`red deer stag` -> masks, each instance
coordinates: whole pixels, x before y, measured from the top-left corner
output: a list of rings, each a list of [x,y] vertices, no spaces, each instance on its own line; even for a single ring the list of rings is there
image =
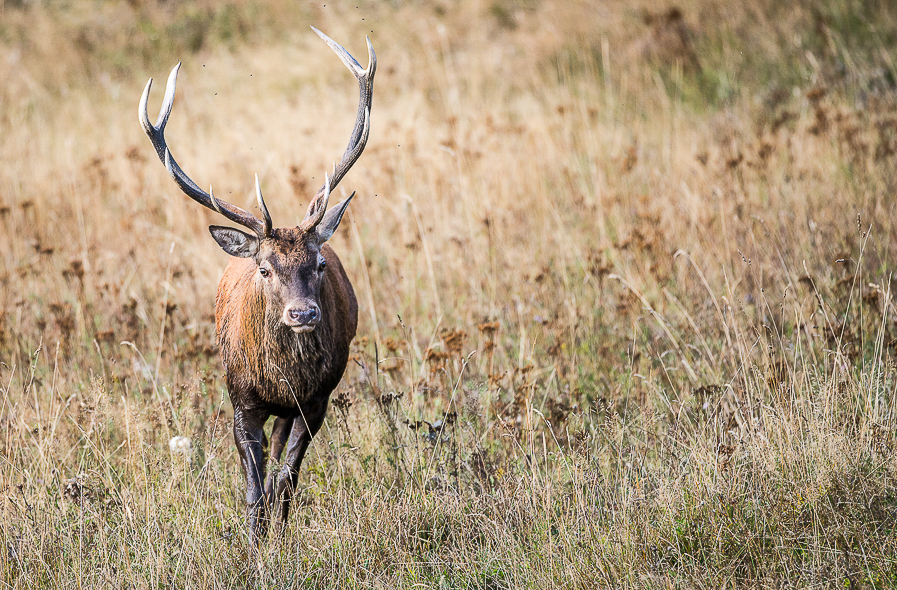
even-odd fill
[[[246,500],[250,531],[258,541],[266,534],[270,515],[281,527],[286,521],[300,466],[309,444],[322,425],[330,395],[344,373],[357,324],[357,303],[354,291],[336,253],[325,243],[334,234],[353,195],[328,210],[329,195],[363,152],[368,138],[376,55],[368,39],[369,64],[366,70],[339,44],[312,27],[358,79],[360,96],[356,122],[342,160],[311,201],[304,219],[296,228],[273,228],[256,176],[256,195],[263,220],[200,189],[180,168],[165,143],[164,132],[174,100],[178,63],[170,74],[161,110],[155,126],[148,121],[147,106],[152,80],[147,83],[139,105],[140,123],[177,186],[190,198],[252,232],[214,225],[209,228],[214,240],[231,256],[218,287],[215,307],[217,338],[226,372],[226,384],[234,410],[234,435],[246,481]],[[272,431],[271,456],[278,461],[286,448],[286,457],[278,473],[273,470],[265,479],[268,443],[263,427],[270,416],[276,416]]]

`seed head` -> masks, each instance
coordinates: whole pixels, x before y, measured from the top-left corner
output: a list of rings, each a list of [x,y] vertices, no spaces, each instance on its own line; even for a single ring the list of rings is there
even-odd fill
[[[180,455],[188,459],[192,450],[192,443],[189,438],[182,436],[175,436],[170,439],[169,444],[170,452],[174,455]]]

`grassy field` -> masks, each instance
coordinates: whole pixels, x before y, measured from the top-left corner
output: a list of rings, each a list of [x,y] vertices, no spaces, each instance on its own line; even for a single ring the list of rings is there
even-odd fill
[[[897,586],[897,311],[894,298],[897,242],[897,10],[884,0],[717,2],[498,0],[356,2],[5,0],[0,10],[0,588],[266,588],[270,587],[425,588],[884,588]],[[167,176],[136,120],[137,101],[149,76],[156,80],[150,108],[153,119],[171,66],[183,62],[167,139],[189,176],[225,199],[254,211],[254,173],[258,173],[276,226],[297,225],[326,170],[340,157],[355,117],[357,86],[345,69],[308,27],[313,23],[365,62],[364,36],[369,35],[379,57],[369,147],[337,191],[359,192],[332,241],[359,295],[360,321],[351,362],[301,472],[301,491],[285,534],[256,553],[244,528],[243,481],[231,432],[232,415],[214,342],[214,293],[227,259],[205,228],[223,220],[184,197]],[[173,436],[188,437],[189,448],[171,451]]]

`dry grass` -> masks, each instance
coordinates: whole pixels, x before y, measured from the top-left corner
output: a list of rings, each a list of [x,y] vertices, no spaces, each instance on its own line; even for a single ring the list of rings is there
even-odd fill
[[[1,587],[616,587],[893,587],[897,582],[897,469],[895,458],[895,190],[897,186],[897,14],[887,3],[847,0],[720,7],[707,0],[668,5],[540,1],[284,4],[262,0],[176,3],[10,2],[0,3],[0,499]],[[354,283],[361,307],[355,355],[301,474],[302,496],[283,539],[255,555],[243,527],[242,478],[231,438],[230,409],[214,348],[213,291],[226,261],[205,228],[219,220],[178,193],[141,132],[134,112],[146,78],[158,80],[150,104],[158,106],[167,69],[184,60],[168,141],[190,176],[228,199],[251,208],[253,174],[258,171],[276,225],[298,223],[311,194],[348,138],[357,96],[353,81],[306,25],[313,23],[362,57],[368,33],[380,59],[369,148],[339,189],[360,191],[333,243]],[[168,450],[175,434],[192,439],[186,456]]]

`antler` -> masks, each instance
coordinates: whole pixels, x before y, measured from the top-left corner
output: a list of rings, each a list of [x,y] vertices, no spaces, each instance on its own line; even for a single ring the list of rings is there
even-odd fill
[[[165,94],[158,118],[155,125],[151,124],[147,112],[148,99],[153,80],[150,78],[143,93],[139,106],[138,114],[142,127],[149,138],[159,157],[178,186],[187,196],[204,206],[220,213],[230,221],[250,229],[261,239],[269,237],[272,229],[272,222],[262,195],[256,174],[256,191],[258,204],[263,216],[264,222],[241,208],[216,198],[211,190],[207,193],[201,189],[183,171],[173,157],[164,139],[164,130],[172,110],[175,93],[177,75],[181,64],[179,62],[172,70],[168,79]]]
[[[315,228],[324,217],[329,201],[330,192],[338,184],[364,151],[369,134],[370,112],[372,102],[373,82],[377,64],[376,55],[369,39],[366,37],[369,56],[368,68],[364,70],[349,52],[312,25],[312,30],[331,48],[358,80],[360,97],[356,121],[347,147],[339,164],[335,165],[333,173],[316,194],[310,203],[305,217],[300,225],[304,229],[309,230]]]

